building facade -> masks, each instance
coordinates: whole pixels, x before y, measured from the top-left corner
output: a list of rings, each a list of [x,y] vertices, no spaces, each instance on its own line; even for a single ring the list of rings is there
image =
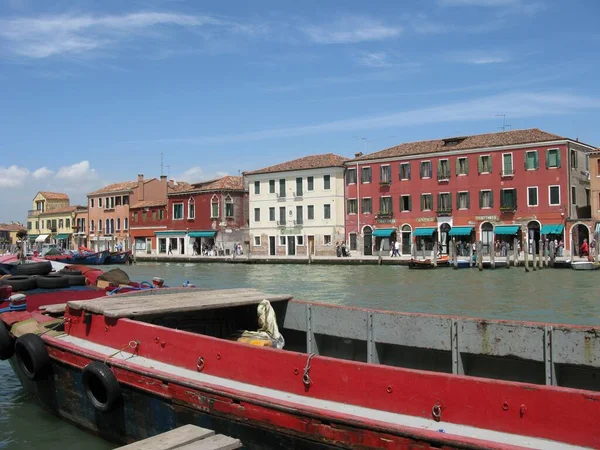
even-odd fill
[[[531,129],[403,144],[367,155],[357,154],[354,159],[346,163],[346,233],[352,250],[368,255],[381,251],[387,252],[391,241],[401,242],[401,254],[411,254],[413,243],[417,249],[431,250],[439,244],[442,253],[448,253],[448,244],[452,237],[464,244],[482,240],[486,252],[503,244],[511,246],[516,237],[528,251],[537,250],[541,236],[563,242],[566,249],[571,249],[571,239],[577,245],[589,234],[589,179],[586,171],[587,153],[593,147],[536,129]]]
[[[591,214],[594,225],[594,233],[600,233],[600,149],[597,149],[589,153],[589,163],[590,185],[590,196]]]
[[[27,226],[29,243],[40,245],[45,242],[49,242],[49,238],[58,225],[58,221],[56,221],[52,227],[52,217],[49,224],[46,219],[40,217],[40,215],[56,209],[67,208],[71,205],[68,195],[64,193],[51,192],[47,191],[41,191],[37,193],[32,201],[32,209],[28,210]],[[63,223],[66,218],[63,214]],[[58,218],[54,217],[55,221]]]
[[[246,223],[247,193],[244,188],[243,178],[236,176],[226,176],[221,178],[179,187],[168,194],[168,201],[166,210],[168,227],[164,230],[154,231],[154,247],[158,254],[203,255],[233,255],[236,245],[247,249],[247,230]]]
[[[265,256],[288,255],[336,255],[336,242],[341,243],[344,239],[344,163],[347,158],[332,154],[309,156],[262,169],[243,173],[249,193],[249,217],[250,249],[252,254]]]
[[[156,234],[154,233],[167,231],[169,223],[169,218],[167,206],[167,198],[163,200],[149,201],[140,201],[131,206],[130,211],[130,232],[133,245],[132,251],[136,254],[158,254]]]
[[[74,249],[78,249],[81,247],[88,247],[88,228],[88,208],[85,206],[81,206],[76,209],[74,218],[73,235],[73,245]]]

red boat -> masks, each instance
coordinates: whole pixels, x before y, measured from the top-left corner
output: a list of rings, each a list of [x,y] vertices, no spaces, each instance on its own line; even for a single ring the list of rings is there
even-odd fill
[[[239,438],[249,449],[330,449],[334,447],[358,449],[420,449],[443,448],[494,449],[538,448],[547,449],[600,448],[600,435],[597,431],[600,395],[600,328],[386,312],[296,301],[287,296],[270,296],[252,289],[205,290],[180,288],[143,291],[92,300],[74,301],[48,309],[60,318],[36,315],[37,327],[0,315],[5,324],[0,351],[5,357],[15,349],[9,360],[26,390],[32,393],[43,406],[63,418],[121,445],[191,423]]]

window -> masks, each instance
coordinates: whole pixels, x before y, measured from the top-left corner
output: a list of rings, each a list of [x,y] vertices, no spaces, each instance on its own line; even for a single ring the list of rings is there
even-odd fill
[[[451,211],[452,209],[451,193],[439,193],[438,196],[438,212],[446,213]]]
[[[529,187],[527,188],[528,192],[528,206],[531,207],[538,206],[538,188],[536,187]]]
[[[260,208],[255,208],[254,211],[254,221],[256,222],[260,222]]]
[[[391,181],[391,166],[389,165],[384,165],[380,167],[380,183],[390,183]]]
[[[253,245],[256,246],[261,246],[261,236],[259,235],[255,236],[253,236]]]
[[[482,190],[479,195],[480,199],[480,205],[479,205],[481,209],[493,208],[493,195],[491,190]]]
[[[129,205],[129,195],[125,195],[124,197],[123,195],[123,205]]]
[[[357,176],[356,172],[356,168],[348,168],[346,174],[346,184],[355,184],[356,182],[356,176]]]
[[[361,183],[371,183],[372,179],[372,172],[371,167],[362,167],[361,170]]]
[[[539,169],[539,164],[538,153],[537,149],[532,151],[527,151],[525,155],[525,170],[535,170]]]
[[[391,215],[393,210],[392,203],[392,198],[388,196],[386,197],[380,197],[379,206],[379,214],[382,215]]]
[[[259,195],[260,193],[260,181],[255,181],[254,184],[254,193],[255,195]]]
[[[432,170],[431,161],[424,161],[420,163],[420,176],[422,179],[427,178],[431,178],[432,174]]]
[[[332,239],[331,235],[324,235],[323,237],[323,241],[325,245],[331,245]]]
[[[102,198],[98,198],[98,207],[100,207],[101,209],[102,205]]]
[[[111,209],[113,209],[115,205],[115,197],[111,197],[110,200],[110,205]]]
[[[193,198],[190,198],[188,201],[188,219],[194,219],[195,217],[195,202]]]
[[[101,232],[102,232],[102,220],[98,220],[98,231]]]
[[[372,202],[371,198],[363,198],[362,201],[361,209],[363,214],[371,214],[372,212]]]
[[[301,235],[297,236],[296,237],[296,242],[298,246],[303,246],[304,244],[303,236]]]
[[[36,221],[35,224],[35,229],[38,230],[39,230],[40,226],[39,228],[39,221]]]
[[[300,176],[299,178],[296,178],[296,189],[295,196],[297,197],[301,197],[303,194],[303,180]]]
[[[550,150],[546,150],[546,168],[560,168],[561,166],[560,157],[560,153],[559,149],[548,149]]]
[[[32,228],[32,223],[28,221],[27,224],[27,230],[31,230]]]
[[[308,205],[307,208],[307,219],[310,220],[314,220],[314,205]]]
[[[491,159],[491,155],[485,155],[483,156],[479,156],[478,159],[478,173],[481,174],[490,173],[492,169]]]
[[[286,246],[286,236],[280,236],[279,239],[279,245],[282,246]]]
[[[106,234],[111,234],[111,230],[110,223],[109,219],[106,219],[105,235]],[[108,205],[108,202],[107,203]]]
[[[276,219],[275,211],[275,207],[269,207],[269,221],[274,222]]]
[[[578,156],[576,151],[575,150],[571,150],[570,152],[571,158],[571,168],[573,169],[577,169],[578,167]]]
[[[468,175],[468,160],[466,157],[462,157],[457,159],[456,166],[456,175],[459,176]]]
[[[275,180],[269,180],[269,193],[275,193]]]
[[[307,191],[313,191],[314,189],[314,177],[312,176],[308,177],[307,178]]]
[[[442,159],[438,161],[438,180],[448,180],[450,177],[450,173],[449,160],[447,159]]]
[[[556,185],[554,186],[549,186],[549,203],[551,206],[555,206],[560,205],[560,187]]]
[[[64,227],[64,223],[63,219],[59,219],[58,224],[58,228],[63,229]]]
[[[233,218],[234,216],[234,205],[232,197],[228,194],[225,199],[225,217],[228,218]]]
[[[303,206],[296,206],[296,224],[303,224]]]
[[[411,196],[409,195],[401,195],[400,198],[400,211],[402,212],[406,212],[411,211]]]
[[[71,228],[71,221],[68,217],[65,221],[65,227],[68,228],[66,229]]]
[[[57,221],[56,219],[52,219],[52,227],[50,228],[55,229],[56,229],[57,225]]]
[[[90,223],[90,232],[94,232],[95,228],[95,225],[94,220],[91,220]]]
[[[500,208],[502,212],[502,210],[509,211],[515,211],[517,207],[517,200],[516,189],[511,188],[509,189],[502,189],[500,193],[501,193],[501,200],[500,198],[501,203]]]
[[[324,207],[324,219],[331,219],[331,205],[329,204],[325,204]]]
[[[502,155],[502,176],[506,177],[508,176],[512,176],[514,175],[513,168],[513,157],[512,153],[506,153]]]
[[[182,220],[183,218],[183,203],[175,203],[173,206],[173,219],[176,220]]]
[[[279,197],[286,197],[286,183],[285,179],[280,179],[279,182]]]
[[[92,199],[94,198],[90,199],[90,208],[93,208],[94,206],[94,199]],[[599,161],[600,163],[600,160]]]
[[[159,220],[163,220],[164,218],[164,211],[165,210],[162,209],[158,210],[158,218]]]
[[[461,210],[465,210],[470,208],[470,203],[469,192],[459,192],[457,198],[457,209]]]
[[[286,225],[286,208],[284,207],[280,207],[279,210],[279,225],[284,226]]]
[[[215,195],[214,194],[211,200],[211,218],[215,219],[219,217],[219,201],[217,196]]]
[[[401,163],[400,165],[399,172],[399,176],[400,180],[410,180],[411,176],[411,168],[410,163]]]
[[[571,201],[572,205],[577,205],[576,187],[575,186],[571,186]]]
[[[331,188],[331,184],[330,175],[324,175],[323,179],[324,181],[324,190],[328,190]]]
[[[357,199],[348,199],[347,202],[347,214],[357,214]]]
[[[46,227],[47,229],[51,229],[51,222],[52,224],[51,220],[48,219],[46,222]]]
[[[421,197],[421,211],[431,211],[433,208],[433,195],[431,194],[422,194]]]
[[[124,230],[127,230],[129,228],[128,225],[128,218],[125,218],[124,221]]]
[[[116,197],[115,198],[115,206],[121,206],[122,202],[122,197],[120,196]]]
[[[106,197],[105,200],[105,209],[109,209],[109,197]]]

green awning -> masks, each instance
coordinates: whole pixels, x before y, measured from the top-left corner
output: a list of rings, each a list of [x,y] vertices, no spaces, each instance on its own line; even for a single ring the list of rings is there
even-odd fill
[[[162,232],[155,232],[155,235],[159,237],[173,237],[177,236],[180,237],[184,237],[185,235],[185,231],[166,231]]]
[[[373,236],[378,237],[389,237],[397,230],[394,228],[383,228],[379,229],[375,229],[373,232]]]
[[[545,224],[547,225],[543,225],[540,231],[541,236],[542,235],[557,234],[562,234],[564,229],[564,225],[560,224]]]
[[[418,236],[426,236],[431,237],[436,230],[437,232],[437,228],[433,227],[429,228],[429,227],[425,228],[415,228],[413,234],[413,236],[417,237]]]
[[[70,233],[62,233],[54,236],[54,239],[58,240],[62,240],[69,239],[71,235]]]
[[[189,237],[196,238],[212,238],[216,235],[216,231],[192,231],[188,233]]]
[[[40,235],[38,234],[28,234],[28,239],[36,240],[35,239]]]
[[[520,227],[519,225],[499,225],[494,228],[494,231],[495,235],[515,235],[519,231]]]
[[[463,226],[465,227],[452,227],[448,234],[450,236],[467,236],[471,234],[473,230],[473,227],[467,226]]]

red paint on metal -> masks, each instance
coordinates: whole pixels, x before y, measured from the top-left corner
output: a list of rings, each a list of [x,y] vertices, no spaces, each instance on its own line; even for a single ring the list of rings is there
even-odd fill
[[[293,369],[305,365],[308,355],[299,353],[252,346],[125,319],[111,320],[94,314],[90,325],[73,321],[68,332],[72,335],[118,349],[132,340],[140,342],[138,355],[196,371],[198,358],[204,357],[203,373],[296,394],[386,411],[431,419],[433,406],[442,405],[441,423],[447,422],[589,446],[600,446],[600,435],[590,431],[596,428],[597,403],[588,401],[589,397],[600,399],[600,393],[563,388],[476,378],[354,362],[317,356],[312,359],[310,373],[312,384],[307,393],[299,377],[293,375]],[[527,415],[521,416],[518,407],[508,412],[501,410],[504,402],[517,405],[527,404]],[[164,347],[156,344],[155,337],[167,341]],[[395,387],[391,395],[386,389],[390,384]],[[79,319],[69,311],[67,316]],[[215,358],[219,352],[222,359]]]

